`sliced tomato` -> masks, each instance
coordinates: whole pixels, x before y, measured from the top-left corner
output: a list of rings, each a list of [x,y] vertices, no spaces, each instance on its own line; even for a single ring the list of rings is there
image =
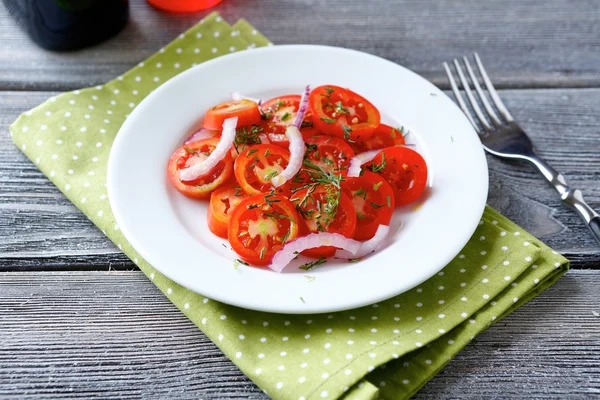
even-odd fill
[[[368,166],[370,170],[379,174],[390,184],[394,192],[396,206],[406,205],[418,199],[424,190],[427,183],[428,172],[426,163],[422,156],[415,151],[406,147],[389,147],[378,153]]]
[[[305,144],[307,148],[305,159],[320,167],[323,171],[345,176],[350,163],[350,159],[354,156],[354,152],[348,144],[343,140],[336,137],[324,135],[319,135],[305,140]]]
[[[249,194],[256,194],[270,191],[272,187],[271,179],[283,171],[288,165],[290,155],[288,151],[278,146],[261,144],[252,146],[243,151],[235,160],[234,171],[236,179],[239,183],[243,191]]]
[[[212,169],[206,174],[190,181],[181,181],[179,170],[189,167],[205,160],[216,147],[219,142],[219,138],[209,138],[193,142],[178,148],[171,157],[168,164],[168,175],[171,182],[179,192],[191,198],[198,199],[204,199],[209,197],[211,192],[216,189],[225,182],[232,176],[233,166],[233,162],[229,154]]]
[[[356,153],[367,151],[381,149],[405,144],[405,140],[403,134],[403,128],[394,128],[385,124],[380,124],[368,140],[358,139],[352,146]]]
[[[282,147],[289,148],[289,141],[285,133],[288,126],[293,125],[299,109],[301,99],[301,95],[287,95],[273,98],[262,104],[261,108],[263,112],[263,124],[264,132],[271,143]],[[305,139],[313,136],[319,132],[314,128],[310,111],[306,111],[300,130]]]
[[[237,182],[233,181],[223,186],[216,190],[211,194],[208,212],[208,226],[212,233],[223,238],[227,238],[228,236],[227,232],[231,213],[236,206],[249,196],[243,192]]]
[[[209,109],[206,114],[203,124],[205,128],[213,130],[221,130],[224,121],[229,118],[238,117],[237,126],[246,126],[259,123],[261,119],[260,111],[256,102],[244,99],[239,101],[232,101],[219,104]]]
[[[246,126],[239,126],[236,130],[236,137],[233,145],[231,149],[232,158],[235,160],[239,154],[240,154],[249,147],[253,145],[268,143],[269,141],[264,131],[264,123],[259,123]]]
[[[363,97],[347,89],[331,85],[316,87],[311,93],[309,97],[309,107],[312,113],[314,127],[323,133],[354,141],[368,139],[380,124],[380,114],[376,107]]]
[[[296,205],[296,209],[300,215],[301,234],[311,234],[309,233],[322,232],[339,233],[350,238],[354,237],[356,226],[356,213],[354,210],[352,202],[349,197],[333,185],[315,185],[297,191],[290,197],[290,201]],[[329,257],[335,254],[336,248],[331,246],[322,246],[317,248],[305,250],[302,254],[312,258]]]
[[[269,193],[260,193],[243,200],[231,213],[230,223],[228,229],[228,238],[232,247],[243,260],[255,265],[266,265],[270,263],[275,253],[281,249],[287,241],[295,239],[299,235],[298,218],[294,205],[285,197]]]
[[[395,204],[395,197],[393,189],[390,185],[381,175],[368,171],[364,171],[362,175],[358,177],[351,177],[342,182],[341,186],[344,193],[351,199],[357,217],[354,239],[362,241],[370,239],[374,236],[380,224],[389,225],[393,212]]]

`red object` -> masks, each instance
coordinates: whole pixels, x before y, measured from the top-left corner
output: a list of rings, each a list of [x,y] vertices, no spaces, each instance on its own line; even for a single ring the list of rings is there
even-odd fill
[[[355,233],[357,216],[352,202],[348,196],[330,185],[327,187],[320,185],[314,189],[308,188],[297,191],[290,197],[290,201],[295,204],[300,216],[300,232],[302,236],[323,231],[331,233],[338,233],[349,238],[353,237]],[[302,251],[302,254],[308,257],[315,258],[325,257],[326,258],[334,256],[336,248],[332,246],[321,246]],[[339,202],[332,220],[327,212],[328,196],[335,196],[339,194]]]
[[[380,114],[376,107],[363,97],[347,89],[331,85],[316,87],[309,95],[309,108],[313,116],[312,122],[317,130],[326,134],[337,136],[346,140],[367,140],[373,133],[380,124]]]
[[[295,206],[285,197],[266,193],[260,193],[244,200],[232,211],[228,228],[228,238],[232,248],[244,261],[257,265],[269,265],[275,253],[281,249],[285,243],[298,237],[298,216],[295,210]]]
[[[363,171],[362,175],[358,177],[347,177],[341,184],[343,192],[350,198],[354,206],[357,218],[357,226],[354,239],[362,241],[371,239],[375,234],[380,224],[385,225],[389,225],[394,210],[395,202],[394,192],[391,186],[381,175],[368,171]]]
[[[358,153],[406,144],[401,130],[385,124],[380,124],[369,139],[365,140],[357,140],[355,144],[351,144],[357,153]]]
[[[209,8],[214,6],[218,4],[221,0],[147,0],[151,5],[157,8],[165,11],[174,12],[192,12],[201,10]]]
[[[240,186],[245,193],[252,195],[270,191],[272,187],[271,178],[280,173],[287,167],[290,155],[288,151],[279,146],[258,144],[248,148],[238,155],[235,161],[234,168],[235,177]]]
[[[177,190],[188,197],[196,199],[206,199],[210,197],[211,192],[221,186],[232,176],[233,168],[233,162],[229,153],[208,173],[199,177],[192,181],[181,181],[179,171],[192,165],[200,161],[199,155],[209,155],[217,146],[219,142],[219,138],[210,138],[193,142],[178,148],[171,157],[168,164],[168,175],[171,182]]]
[[[255,124],[261,122],[261,115],[257,103],[249,100],[241,100],[239,101],[232,101],[219,104],[211,108],[207,111],[203,125],[205,129],[216,130],[221,130],[225,120],[234,117],[238,117],[237,126],[246,126]]]
[[[264,129],[263,133],[267,134],[269,139],[273,144],[281,146],[285,148],[289,148],[289,141],[286,135],[286,128],[294,123],[300,105],[301,99],[301,95],[286,95],[273,98],[263,103],[261,107],[265,120],[262,124]],[[300,130],[304,139],[310,138],[318,133],[313,127],[312,120],[312,116],[309,110],[307,110]]]
[[[230,214],[243,200],[249,197],[248,195],[242,192],[241,188],[237,186],[237,182],[233,181],[231,184],[223,186],[211,193],[208,215],[208,226],[212,233],[220,237],[227,239],[228,235],[227,231],[230,220]]]
[[[395,205],[400,206],[408,204],[418,199],[426,187],[428,172],[427,166],[422,156],[417,152],[406,147],[389,147],[378,153],[375,157],[368,165],[371,170],[378,173],[389,183],[393,190],[395,195]]]

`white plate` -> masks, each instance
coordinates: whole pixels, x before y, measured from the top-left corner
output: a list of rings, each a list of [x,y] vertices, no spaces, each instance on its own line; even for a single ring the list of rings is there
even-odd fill
[[[120,228],[129,242],[156,269],[179,284],[218,301],[250,309],[282,313],[318,313],[349,309],[382,301],[412,288],[438,272],[461,250],[475,230],[485,207],[488,187],[488,170],[482,147],[474,131],[461,111],[445,94],[420,76],[385,59],[352,50],[321,46],[294,45],[270,47],[240,52],[218,58],[184,72],[162,85],[139,104],[123,125],[112,147],[108,168],[108,191],[111,206]],[[430,174],[428,188],[420,207],[412,205],[397,210],[392,225],[397,231],[384,249],[358,263],[329,262],[308,272],[297,270],[279,274],[267,269],[233,265],[236,254],[222,244],[227,242],[211,234],[206,223],[207,203],[186,199],[167,182],[166,166],[170,155],[197,126],[205,110],[217,103],[229,100],[229,93],[234,91],[265,99],[273,96],[301,92],[306,84],[316,86],[326,84],[348,87],[366,97],[380,109],[384,123],[409,128],[408,142],[414,143],[427,162]],[[310,283],[305,274],[315,277]]]

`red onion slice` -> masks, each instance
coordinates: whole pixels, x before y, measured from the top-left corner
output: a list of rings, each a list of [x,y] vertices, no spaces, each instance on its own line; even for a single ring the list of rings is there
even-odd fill
[[[372,160],[382,149],[373,150],[361,153],[351,158],[348,170],[347,177],[356,177],[360,176],[361,168],[362,165]]]
[[[185,181],[191,181],[209,172],[213,168],[226,156],[233,144],[236,134],[236,128],[238,120],[238,116],[237,117],[229,118],[224,121],[222,133],[220,140],[217,146],[205,160],[190,167],[180,170],[180,180]]]
[[[289,144],[290,158],[287,167],[279,174],[271,179],[271,182],[274,187],[279,187],[289,180],[291,180],[297,174],[301,167],[303,162],[305,147],[302,135],[297,127],[292,125],[286,128],[286,134],[289,140]]]
[[[340,234],[336,233],[318,232],[320,233],[313,233],[286,243],[284,247],[275,254],[269,268],[279,273],[301,252],[308,249],[324,246],[331,246],[345,249],[350,252],[357,252],[361,245],[360,242],[346,237]]]
[[[299,129],[300,129],[303,119],[308,107],[308,99],[310,92],[310,85],[307,85],[301,99],[298,111],[296,117],[294,121],[294,126],[295,126]]]
[[[212,130],[204,128],[202,128],[192,134],[189,138],[185,140],[184,144],[186,144],[203,139],[215,137],[216,135],[220,133],[220,131],[216,130]]]
[[[258,137],[262,145],[263,144],[270,144],[271,142],[266,134],[259,134]]]
[[[377,230],[374,236],[370,239],[361,243],[359,249],[356,251],[347,251],[345,247],[344,250],[338,250],[335,255],[336,258],[350,259],[363,257],[377,250],[381,245],[388,235],[390,228],[388,225],[379,225]]]

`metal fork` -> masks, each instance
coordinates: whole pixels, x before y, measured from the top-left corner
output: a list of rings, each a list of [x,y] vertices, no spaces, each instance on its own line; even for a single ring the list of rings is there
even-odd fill
[[[453,92],[458,104],[477,132],[486,151],[501,158],[520,159],[530,161],[551,184],[559,194],[563,202],[572,207],[586,223],[592,232],[596,240],[600,245],[600,215],[585,203],[581,191],[569,187],[564,177],[555,170],[535,153],[532,142],[525,132],[519,127],[494,88],[477,53],[473,53],[477,68],[489,95],[494,105],[499,112],[501,117],[495,112],[483,90],[467,58],[462,58],[465,67],[477,96],[485,111],[481,109],[462,68],[460,62],[455,58],[453,62],[467,99],[472,108],[474,115],[469,110],[462,96],[454,79],[448,63],[443,63],[447,75]]]

